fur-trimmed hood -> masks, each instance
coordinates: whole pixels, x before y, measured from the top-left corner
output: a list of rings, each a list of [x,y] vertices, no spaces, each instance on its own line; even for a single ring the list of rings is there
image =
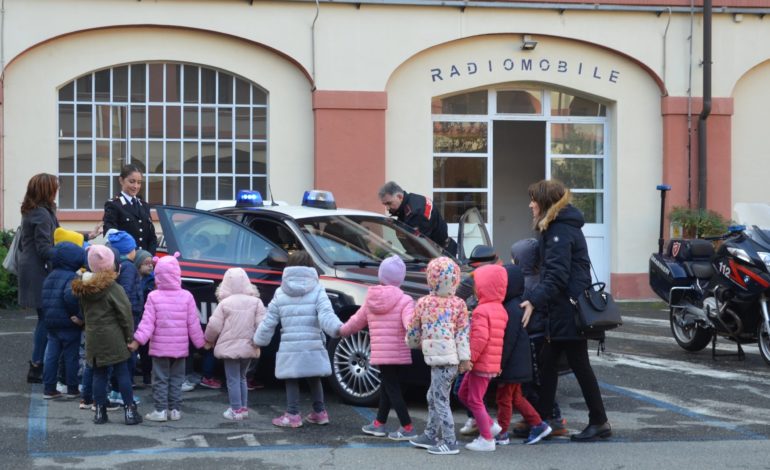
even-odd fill
[[[584,218],[582,214],[578,209],[571,205],[571,193],[566,191],[562,198],[550,207],[543,218],[538,222],[537,227],[538,231],[545,232],[551,223],[558,218],[561,221],[580,228],[585,224]]]
[[[95,273],[87,272],[83,274],[82,279],[75,279],[72,283],[72,288],[74,295],[81,297],[92,296],[104,293],[111,284],[114,283],[118,276],[117,272],[99,272]]]

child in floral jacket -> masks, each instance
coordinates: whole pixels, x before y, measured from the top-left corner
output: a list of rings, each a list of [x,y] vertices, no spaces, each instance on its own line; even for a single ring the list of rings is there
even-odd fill
[[[460,270],[457,264],[447,257],[439,257],[429,263],[426,273],[430,294],[419,299],[406,337],[408,345],[412,348],[421,348],[427,365],[431,366],[431,384],[427,395],[428,409],[428,420],[424,434],[409,441],[415,446],[427,449],[429,453],[439,455],[456,454],[460,451],[455,437],[454,422],[450,406],[450,392],[453,381],[459,369],[464,372],[469,368],[470,352],[468,340],[469,326],[469,316],[465,302],[454,294],[460,281]]]

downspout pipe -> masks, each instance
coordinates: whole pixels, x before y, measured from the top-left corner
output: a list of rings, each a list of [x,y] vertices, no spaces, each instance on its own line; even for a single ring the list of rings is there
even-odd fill
[[[698,205],[699,209],[707,209],[707,119],[711,112],[712,102],[711,92],[712,64],[712,0],[704,0],[703,7],[703,98],[702,109],[699,116],[698,135]]]

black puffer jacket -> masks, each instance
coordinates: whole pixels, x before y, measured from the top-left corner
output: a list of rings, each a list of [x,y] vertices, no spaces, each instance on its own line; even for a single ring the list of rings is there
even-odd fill
[[[501,367],[501,373],[497,380],[507,383],[524,383],[532,380],[532,370],[530,344],[528,335],[522,324],[523,312],[519,305],[522,301],[521,295],[524,291],[524,278],[521,270],[517,265],[506,264],[505,267],[508,277],[507,289],[504,301],[504,306],[508,314],[508,320],[505,331]]]
[[[541,269],[541,282],[529,295],[529,299],[536,309],[546,311],[546,335],[552,340],[568,340],[585,339],[578,333],[575,318],[575,310],[569,299],[575,298],[591,284],[590,269],[590,261],[586,241],[581,229],[584,224],[583,214],[569,203],[568,194],[550,208],[538,227],[541,233],[540,239]]]

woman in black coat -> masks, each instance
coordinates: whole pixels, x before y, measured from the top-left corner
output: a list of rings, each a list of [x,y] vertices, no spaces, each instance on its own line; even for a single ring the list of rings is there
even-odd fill
[[[566,354],[566,358],[579,384],[589,412],[589,424],[581,433],[570,436],[572,440],[581,442],[610,437],[611,432],[597,380],[589,362],[586,338],[579,333],[575,319],[575,308],[570,301],[591,285],[590,262],[586,241],[581,229],[584,224],[583,214],[570,204],[571,194],[561,182],[554,180],[544,180],[529,186],[530,205],[533,215],[534,229],[540,233],[541,281],[525,298],[521,306],[525,310],[524,321],[525,326],[534,308],[546,313],[546,346],[542,353],[541,395],[538,410],[543,418],[550,419],[558,381],[557,364],[562,353]]]
[[[122,168],[119,178],[119,182],[121,186],[121,193],[105,203],[103,219],[103,230],[105,234],[111,229],[122,230],[130,234],[136,242],[138,248],[144,249],[154,255],[157,248],[157,238],[151,217],[149,204],[138,197],[143,181],[142,171],[135,165],[129,163]]]
[[[54,231],[59,225],[56,215],[56,205],[55,201],[59,186],[57,176],[45,173],[34,175],[29,181],[21,207],[22,221],[21,225],[22,235],[19,246],[20,252],[18,271],[18,301],[20,306],[36,309],[38,319],[33,338],[33,350],[27,378],[27,383],[41,383],[44,357],[47,341],[47,334],[42,306],[42,288],[44,280],[50,270],[48,263],[53,253],[54,239]]]

